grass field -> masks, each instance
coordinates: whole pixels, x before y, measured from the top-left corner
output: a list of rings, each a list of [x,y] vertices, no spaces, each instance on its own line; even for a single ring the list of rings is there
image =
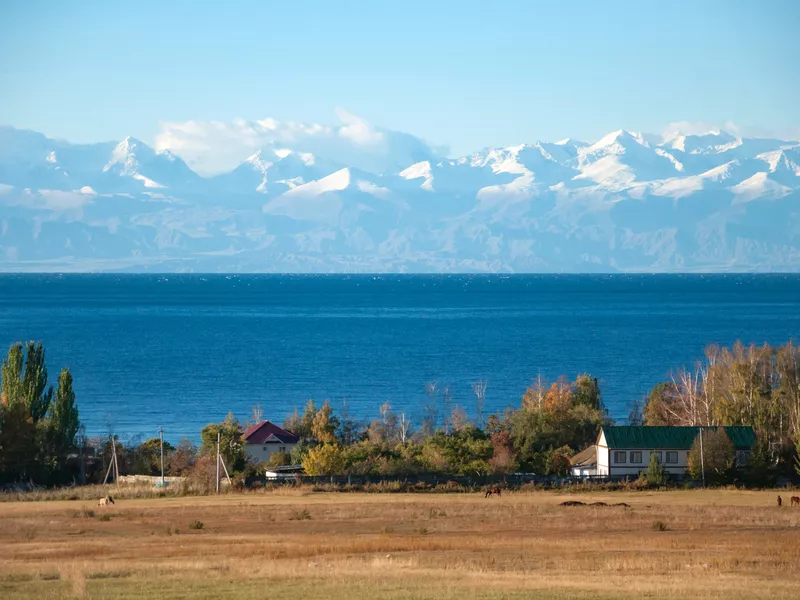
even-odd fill
[[[800,509],[787,507],[777,508],[775,492],[721,491],[619,492],[569,496],[552,492],[505,493],[501,498],[484,499],[481,494],[369,494],[313,493],[289,491],[209,496],[120,500],[106,509],[86,501],[0,502],[0,598],[228,598],[240,600],[254,598],[532,598],[536,599],[707,598],[800,598]],[[565,499],[629,503],[630,507],[559,507]]]

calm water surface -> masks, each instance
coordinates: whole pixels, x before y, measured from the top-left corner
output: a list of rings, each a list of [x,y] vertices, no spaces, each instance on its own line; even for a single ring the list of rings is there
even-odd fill
[[[348,404],[357,417],[372,418],[386,399],[397,409],[419,415],[427,380],[449,385],[455,403],[473,409],[472,381],[487,379],[486,406],[490,411],[517,404],[528,383],[539,374],[551,378],[588,372],[598,377],[611,416],[624,419],[632,402],[680,365],[692,365],[708,343],[779,343],[800,338],[800,275],[771,275],[394,276],[192,275],[0,275],[0,343],[4,348],[15,340],[36,339],[45,343],[52,382],[63,365],[72,368],[81,417],[90,436],[114,432],[126,438],[139,434],[149,437],[162,425],[168,439],[198,438],[200,427],[232,411],[244,421],[259,402],[266,418],[279,421],[310,398]]]

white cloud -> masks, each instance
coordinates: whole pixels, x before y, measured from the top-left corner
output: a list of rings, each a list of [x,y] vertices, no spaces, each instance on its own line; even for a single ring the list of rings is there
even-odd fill
[[[341,122],[335,126],[276,120],[270,118],[254,121],[237,119],[230,122],[210,121],[160,122],[161,130],[155,141],[156,151],[168,150],[181,157],[189,166],[202,175],[211,175],[230,171],[262,147],[274,150],[288,147],[295,151],[309,154],[336,164],[349,166],[376,173],[396,172],[433,154],[425,142],[411,135],[383,130],[374,127],[364,119],[337,107],[336,113]]]
[[[377,131],[364,119],[337,107],[335,111],[343,126],[339,128],[338,133],[341,137],[348,139],[357,144],[377,144],[383,141],[383,134]]]

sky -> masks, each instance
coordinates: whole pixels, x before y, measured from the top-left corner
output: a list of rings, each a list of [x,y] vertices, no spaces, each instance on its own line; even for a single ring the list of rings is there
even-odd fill
[[[491,146],[571,137],[591,141],[619,128],[657,133],[675,121],[733,128],[744,134],[794,137],[800,135],[800,79],[797,62],[800,51],[800,2],[793,0],[568,1],[510,0],[502,3],[403,0],[370,1],[152,2],[0,0],[0,123],[33,130],[75,142],[118,140],[130,134],[152,143],[165,123],[275,119],[327,124],[337,123],[337,107],[385,129],[411,133],[455,156]]]

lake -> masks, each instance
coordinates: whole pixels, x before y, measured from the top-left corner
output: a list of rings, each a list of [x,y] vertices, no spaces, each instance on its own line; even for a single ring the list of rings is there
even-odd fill
[[[473,411],[472,382],[485,379],[487,412],[517,405],[531,380],[589,373],[599,378],[604,400],[611,416],[624,421],[632,404],[674,369],[699,360],[707,343],[780,343],[800,338],[800,275],[262,275],[60,275],[0,274],[0,341],[4,348],[16,340],[36,339],[45,343],[51,383],[64,365],[72,369],[80,415],[89,435],[118,434],[124,439],[154,436],[162,425],[167,439],[177,441],[182,435],[198,440],[201,427],[233,411],[242,421],[249,419],[254,405],[261,404],[265,418],[281,423],[287,414],[311,398],[340,406],[344,400],[352,414],[365,419],[377,416],[379,406],[387,400],[419,425],[426,381],[450,388],[454,403]]]

